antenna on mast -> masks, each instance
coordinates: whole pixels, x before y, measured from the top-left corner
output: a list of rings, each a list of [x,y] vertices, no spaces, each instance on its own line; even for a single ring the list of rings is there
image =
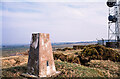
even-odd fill
[[[108,8],[109,6],[109,11],[108,22],[109,20],[108,25],[108,42],[106,42],[106,46],[108,47],[112,47],[110,46],[113,45],[118,48],[119,47],[120,39],[120,0],[118,3],[117,0],[108,0],[107,3]],[[111,40],[116,40],[114,42]]]

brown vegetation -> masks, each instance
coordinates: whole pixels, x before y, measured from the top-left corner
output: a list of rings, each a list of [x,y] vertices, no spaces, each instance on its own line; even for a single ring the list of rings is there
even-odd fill
[[[73,50],[73,48],[65,47],[67,48],[60,49],[62,48],[58,48],[57,51],[64,51],[69,50]]]
[[[55,63],[57,71],[61,71],[62,73],[62,74],[58,76],[63,77],[105,77],[103,78],[110,77],[120,77],[120,55],[119,51],[99,45],[91,45],[84,47],[83,50],[68,50],[67,48],[67,51],[65,50],[53,52],[54,57],[55,61]],[[2,75],[4,77],[20,77],[21,72],[22,73],[26,73],[27,71],[27,66],[28,52],[22,52],[24,53],[19,54],[21,53],[15,54],[17,55],[21,54],[19,55],[21,56],[15,56],[2,58],[2,66],[3,64],[2,72],[3,70]],[[86,66],[83,66],[84,65]]]
[[[110,77],[119,77],[120,75],[120,60],[120,56],[119,52],[113,49],[104,47],[105,46],[96,45],[92,45],[90,46],[84,47],[82,51],[80,50],[75,50],[61,51],[57,51],[53,53],[55,61],[55,64],[57,71],[61,71],[62,72],[60,76],[59,74],[59,77],[85,77],[83,78],[92,77],[105,77],[103,78]],[[28,58],[27,54],[29,53],[24,54],[23,52],[23,54],[19,56],[15,56],[2,58],[2,66],[3,64],[2,73],[2,77],[19,77],[24,78],[19,74],[26,73],[27,71],[27,64]],[[82,64],[84,65],[81,65]]]
[[[14,55],[28,55],[29,54],[29,50],[24,51],[26,52],[18,52]]]
[[[24,55],[20,56],[16,56],[6,57],[2,58],[2,66],[3,68],[7,68],[13,66],[11,67],[18,66],[25,64],[28,60],[27,59],[28,56],[25,56]]]
[[[66,61],[72,63],[80,63],[84,65],[91,60],[110,60],[116,62],[120,62],[120,56],[119,52],[111,48],[107,48],[103,46],[99,45],[89,45],[85,47],[84,46],[83,51],[78,52],[80,51],[74,53],[68,54],[66,55],[62,53],[54,53],[54,57],[55,59],[59,59],[63,61]]]
[[[79,54],[79,58],[80,56],[82,60],[82,56],[84,59],[84,57],[89,59],[90,60],[110,60],[116,62],[120,62],[120,56],[119,52],[116,52],[118,51],[111,49],[113,48],[107,48],[103,46],[99,45],[95,45],[93,46],[85,47],[81,54]]]
[[[89,67],[97,68],[102,70],[106,70],[108,72],[104,74],[107,75],[109,77],[119,77],[120,75],[120,68],[119,70],[120,66],[120,63],[119,62],[115,62],[108,60],[91,60],[91,61],[87,63]]]

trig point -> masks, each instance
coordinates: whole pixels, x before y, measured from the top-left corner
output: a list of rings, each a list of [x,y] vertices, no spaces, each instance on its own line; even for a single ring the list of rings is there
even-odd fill
[[[51,76],[56,74],[56,71],[54,61],[52,50],[51,42],[50,41],[49,34],[39,33],[35,33],[37,34],[32,34],[32,38],[30,46],[30,49],[28,61],[28,68],[27,75],[29,75],[31,77],[51,77]]]

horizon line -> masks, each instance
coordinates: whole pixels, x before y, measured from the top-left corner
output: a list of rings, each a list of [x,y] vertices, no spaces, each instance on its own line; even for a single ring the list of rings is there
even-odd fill
[[[84,42],[98,42],[96,41],[67,41],[69,42],[62,41],[64,42],[60,41],[62,42],[51,42],[51,44],[58,43],[71,43]],[[29,45],[31,43],[23,43],[25,44],[21,43],[22,44],[18,43],[20,44],[15,43],[17,44],[3,44],[0,46],[9,45]]]

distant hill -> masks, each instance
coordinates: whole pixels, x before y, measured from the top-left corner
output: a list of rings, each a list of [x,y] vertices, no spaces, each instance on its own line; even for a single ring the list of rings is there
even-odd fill
[[[52,43],[52,45],[59,45],[70,44],[74,44],[87,43],[97,43],[97,41],[87,41],[83,42],[64,42]]]
[[[17,44],[19,45],[3,45],[1,49],[0,47],[0,51],[2,48],[2,54],[3,56],[7,56],[12,55],[18,52],[26,52],[24,51],[29,50],[30,45],[28,44],[21,45]],[[72,45],[86,45],[98,43],[95,41],[88,41],[90,42],[86,41],[88,42],[64,42],[52,43],[52,45],[53,51],[58,48],[72,47],[74,46]]]
[[[86,41],[82,42],[56,42],[51,44],[54,45],[59,45],[70,44],[74,44],[87,43],[97,43],[97,41]],[[2,48],[9,48],[13,47],[11,48],[24,47],[29,47],[31,45],[27,44],[25,44],[19,45],[21,44],[17,44],[15,45],[2,45]],[[0,46],[0,48],[1,48],[1,47]]]

